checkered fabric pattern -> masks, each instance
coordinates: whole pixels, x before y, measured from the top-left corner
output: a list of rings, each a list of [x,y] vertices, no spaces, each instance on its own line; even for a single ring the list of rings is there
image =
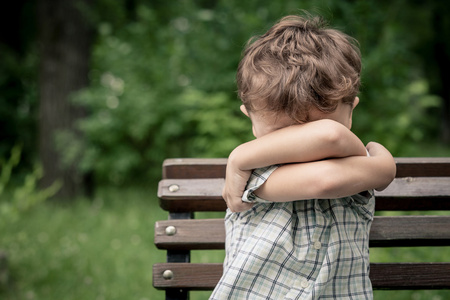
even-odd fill
[[[239,213],[232,213],[228,210],[225,218],[226,236],[226,255],[223,275],[209,299],[373,299],[372,288],[369,276],[369,249],[368,244],[370,227],[373,220],[375,201],[373,192],[336,199],[318,199],[279,203],[271,203],[259,198],[252,192],[264,183],[277,166],[273,166],[255,170],[250,178],[243,200],[256,203],[251,210]]]

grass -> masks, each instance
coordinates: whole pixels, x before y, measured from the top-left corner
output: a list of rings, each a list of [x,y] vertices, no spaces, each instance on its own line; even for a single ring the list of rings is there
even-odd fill
[[[62,300],[115,300],[155,300],[164,299],[164,292],[155,290],[152,286],[152,264],[165,261],[165,252],[154,247],[154,221],[167,219],[167,214],[159,208],[154,184],[151,188],[102,188],[93,200],[80,199],[71,204],[59,205],[52,203],[39,204],[23,214],[16,220],[0,220],[0,248],[8,254],[10,278],[8,284],[0,284],[0,299],[5,300]],[[426,248],[390,249],[373,249],[371,260],[380,262],[400,260],[405,261],[449,261],[449,248],[435,248],[431,250]],[[444,300],[450,297],[449,291],[375,291],[375,299],[420,299]],[[192,262],[221,262],[223,258],[223,251],[210,251],[208,255],[194,250]],[[196,300],[208,299],[210,292],[191,292],[191,299]],[[224,214],[214,214],[208,216],[219,217]]]
[[[159,208],[154,189],[103,189],[94,200],[80,199],[72,204],[63,206],[50,203],[42,204],[21,215],[20,220],[8,223],[1,222],[0,248],[8,253],[10,279],[8,284],[3,286],[0,292],[0,299],[20,300],[25,299],[63,299],[67,300],[76,299],[119,299],[152,300],[163,299],[163,293],[155,290],[152,286],[152,265],[165,259],[164,253],[156,249],[153,242],[154,220],[167,218],[167,214]]]

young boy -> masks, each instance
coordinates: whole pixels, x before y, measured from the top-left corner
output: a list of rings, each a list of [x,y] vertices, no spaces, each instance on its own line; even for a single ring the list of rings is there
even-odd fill
[[[392,181],[395,175],[395,163],[389,152],[379,144],[369,143],[366,149],[359,139],[350,131],[352,112],[360,100],[356,97],[359,89],[361,64],[359,51],[350,37],[336,30],[325,28],[320,19],[291,16],[284,18],[246,48],[239,66],[237,76],[239,95],[243,103],[241,110],[252,120],[253,132],[257,139],[237,147],[229,156],[223,195],[229,208],[225,219],[226,235],[226,256],[223,275],[209,299],[372,299],[372,290],[369,278],[369,259],[368,238],[375,205],[372,189],[382,189]]]

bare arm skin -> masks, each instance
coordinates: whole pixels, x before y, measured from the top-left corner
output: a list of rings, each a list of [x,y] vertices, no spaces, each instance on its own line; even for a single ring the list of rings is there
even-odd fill
[[[326,158],[344,157],[358,155],[366,156],[366,151],[364,145],[356,135],[343,125],[335,121],[326,119],[316,121],[307,123],[300,125],[295,125],[280,129],[256,139],[238,146],[229,156],[229,162],[234,167],[244,170],[250,170],[261,167],[277,164],[314,161]]]
[[[395,176],[396,170],[395,162],[388,150],[379,144],[373,142],[368,144],[368,149],[371,156],[356,156],[305,163],[284,165],[275,170],[269,178],[256,192],[258,196],[269,201],[283,202],[316,198],[336,198],[348,196],[370,189],[376,189],[381,190],[391,183]]]
[[[354,194],[365,190],[383,186],[388,184],[391,173],[395,173],[395,164],[389,152],[382,146],[374,143],[369,150],[374,157],[366,157],[366,150],[360,140],[343,125],[332,120],[320,120],[315,122],[283,128],[260,138],[237,147],[230,155],[227,167],[227,173],[223,196],[231,211],[242,211],[251,208],[252,204],[243,203],[241,198],[252,169],[270,165],[292,163],[281,167],[272,174],[268,181],[257,191],[257,195],[264,199],[271,201],[289,201],[314,198],[337,197]],[[355,160],[323,159],[332,157],[339,158],[355,158]]]

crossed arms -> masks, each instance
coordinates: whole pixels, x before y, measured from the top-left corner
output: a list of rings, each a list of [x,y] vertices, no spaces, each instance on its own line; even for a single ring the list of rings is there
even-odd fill
[[[234,149],[228,159],[223,197],[231,211],[242,211],[250,209],[252,204],[244,203],[241,199],[248,179],[253,169],[276,164],[281,164],[255,193],[259,197],[268,201],[283,202],[316,198],[335,198],[353,195],[369,189],[384,189],[395,178],[396,168],[394,159],[387,149],[377,143],[371,142],[365,147],[358,137],[343,125],[335,121],[324,119],[300,125],[295,125],[278,130],[241,145]]]

